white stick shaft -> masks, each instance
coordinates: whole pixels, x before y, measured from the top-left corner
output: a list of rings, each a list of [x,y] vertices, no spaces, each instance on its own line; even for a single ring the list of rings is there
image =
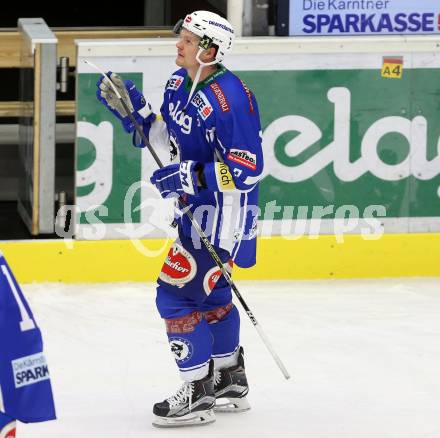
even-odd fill
[[[121,96],[117,89],[111,80],[105,72],[89,60],[84,60],[85,63],[89,65],[100,73],[107,79],[115,93],[118,98],[121,99]]]
[[[262,328],[261,328],[260,324],[256,324],[255,327],[265,345],[275,361],[286,379],[290,379],[290,375],[286,368],[277,354],[274,349]]]

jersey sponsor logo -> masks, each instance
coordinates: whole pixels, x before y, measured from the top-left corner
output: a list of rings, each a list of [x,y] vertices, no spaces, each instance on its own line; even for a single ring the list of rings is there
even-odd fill
[[[256,155],[246,150],[235,149],[231,149],[227,157],[230,160],[240,164],[252,170],[256,170]]]
[[[210,20],[209,23],[211,25],[213,25],[221,28],[233,34],[234,33],[233,29],[232,29],[224,24],[214,21]]]
[[[11,361],[13,371],[15,387],[18,388],[50,379],[48,367],[43,352],[19,358]]]
[[[171,349],[172,354],[173,354],[175,359],[179,365],[184,363],[191,359],[193,355],[194,349],[193,344],[187,339],[182,338],[178,337],[171,337],[169,340],[169,344]]]
[[[225,95],[224,95],[223,91],[220,86],[217,82],[213,82],[210,86],[210,87],[213,91],[223,113],[224,112],[228,112],[230,111],[230,107]]]
[[[177,90],[183,82],[185,78],[179,75],[172,75],[169,79],[167,83],[166,88],[168,90]]]
[[[183,287],[187,283],[195,277],[197,270],[196,262],[193,256],[177,242],[176,242],[170,250],[166,258],[159,276],[160,279],[165,282],[179,287]]]
[[[222,192],[224,191],[231,190],[235,189],[235,185],[231,174],[229,168],[226,164],[222,163],[215,163],[215,170],[217,185]]]
[[[192,121],[192,117],[188,115],[183,112],[183,108],[179,110],[181,103],[179,99],[176,104],[172,102],[169,103],[169,114],[172,119],[177,125],[181,127],[182,133],[187,134],[191,133]]]
[[[3,427],[0,431],[0,438],[15,438],[16,436],[16,421],[11,419],[11,422],[10,422]]]
[[[206,272],[203,282],[204,291],[208,295],[211,293],[218,281],[223,274],[218,266],[215,266]],[[231,274],[233,266],[233,261],[229,260],[225,266],[227,272]],[[206,311],[205,314],[206,317]]]
[[[254,107],[252,101],[252,94],[250,90],[246,84],[240,79],[242,85],[248,98],[250,108],[250,112],[253,113],[254,111]]]
[[[203,120],[205,120],[210,116],[213,111],[213,108],[211,104],[208,100],[206,96],[203,92],[199,91],[194,97],[191,102],[194,106],[198,108],[198,112]]]

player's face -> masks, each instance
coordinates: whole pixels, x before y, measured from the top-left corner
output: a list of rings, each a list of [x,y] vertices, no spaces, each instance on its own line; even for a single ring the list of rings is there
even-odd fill
[[[199,65],[196,59],[196,56],[199,49],[198,45],[200,40],[198,36],[189,31],[183,28],[178,36],[178,40],[176,44],[177,49],[177,53],[176,64],[180,67],[187,69],[194,69]]]

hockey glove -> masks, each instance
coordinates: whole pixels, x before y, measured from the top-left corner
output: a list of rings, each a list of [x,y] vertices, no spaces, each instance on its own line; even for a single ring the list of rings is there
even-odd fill
[[[188,160],[189,161],[184,161],[179,164],[171,164],[155,171],[150,179],[151,183],[155,185],[163,198],[181,196],[185,194],[198,195],[198,188],[197,183],[198,179],[197,172],[200,166],[197,162]]]
[[[121,77],[115,73],[108,72],[107,76],[111,79],[135,120],[142,126],[145,121],[150,118],[154,121],[155,115],[152,111],[151,105],[147,102],[142,94],[136,88],[133,82],[129,80],[123,81]],[[98,89],[96,93],[98,100],[104,104],[116,117],[121,120],[124,130],[128,133],[135,131],[135,126],[126,112],[120,100],[116,95],[107,78],[102,75],[97,83]]]

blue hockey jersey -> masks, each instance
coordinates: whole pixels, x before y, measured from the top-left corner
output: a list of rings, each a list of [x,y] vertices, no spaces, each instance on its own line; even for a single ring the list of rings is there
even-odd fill
[[[175,71],[166,84],[163,103],[160,111],[163,122],[158,118],[151,126],[145,126],[144,130],[153,145],[167,143],[170,149],[172,163],[190,160],[203,164],[206,187],[201,189],[197,195],[187,195],[186,202],[191,205],[191,211],[210,239],[212,244],[227,250],[236,264],[242,267],[249,267],[255,265],[256,251],[256,232],[258,213],[258,185],[263,169],[263,160],[259,111],[256,99],[245,83],[223,66],[219,65],[217,71],[198,85],[189,103],[188,99],[192,83],[185,69]],[[197,239],[197,235],[188,218],[184,215],[179,218],[184,235]],[[139,143],[135,136],[135,144]]]
[[[41,332],[36,323],[31,310],[8,264],[0,251],[0,411],[10,417],[26,423],[51,420],[56,418],[48,367],[44,356]]]

